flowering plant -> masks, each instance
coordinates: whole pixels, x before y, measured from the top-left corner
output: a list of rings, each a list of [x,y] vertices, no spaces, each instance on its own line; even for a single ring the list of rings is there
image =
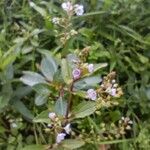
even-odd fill
[[[116,138],[120,138],[125,136],[127,131],[131,129],[132,121],[128,118],[122,118],[117,116],[115,121],[109,126],[105,124],[105,120],[102,125],[99,121],[97,124],[101,127],[97,127],[96,123],[94,122],[93,117],[97,118],[99,117],[104,118],[105,114],[107,114],[105,110],[114,108],[121,103],[121,97],[123,94],[122,88],[118,84],[116,81],[116,73],[113,71],[107,74],[102,72],[103,68],[107,67],[107,63],[103,63],[93,64],[92,62],[88,63],[88,56],[91,50],[90,46],[85,45],[85,48],[79,48],[73,51],[62,56],[56,53],[50,53],[47,51],[43,52],[43,58],[41,62],[38,66],[40,73],[33,72],[29,71],[25,71],[23,76],[21,77],[21,81],[26,84],[32,87],[37,93],[35,100],[36,105],[40,106],[46,104],[47,104],[47,109],[36,116],[33,120],[34,123],[42,123],[46,124],[45,131],[52,139],[48,147],[49,148],[57,149],[61,147],[73,149],[78,148],[82,146],[86,143],[90,144],[97,143],[104,140]],[[62,47],[65,47],[66,43],[75,36],[78,36],[79,32],[73,27],[72,19],[75,15],[79,16],[83,15],[85,11],[83,5],[79,4],[74,4],[68,1],[61,4],[65,17],[53,17],[49,20],[53,23],[55,30],[55,36],[58,40]],[[83,122],[88,120],[90,127],[83,126],[79,121]],[[33,1],[29,5],[34,6]],[[116,116],[117,112],[118,111],[114,111]]]

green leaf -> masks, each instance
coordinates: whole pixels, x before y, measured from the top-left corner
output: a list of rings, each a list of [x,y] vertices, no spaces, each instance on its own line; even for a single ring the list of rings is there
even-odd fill
[[[49,96],[49,92],[48,94],[37,94],[35,98],[35,104],[38,106],[40,106],[46,103]]]
[[[13,79],[14,75],[14,69],[12,64],[11,64],[7,66],[4,71],[5,76],[6,80],[8,80]]]
[[[28,145],[23,148],[20,150],[44,150],[45,148],[45,146],[41,145]]]
[[[90,87],[94,87],[103,80],[101,79],[100,75],[95,75],[97,76],[87,77],[76,82],[75,81],[74,88],[75,88],[79,90],[80,89],[89,89]]]
[[[94,12],[86,13],[85,14],[81,16],[77,16],[72,19],[76,19],[82,17],[86,17],[98,15],[102,15],[106,13],[106,11],[98,11]]]
[[[39,94],[45,94],[43,95],[48,94],[51,92],[47,84],[37,84],[31,88],[33,89]]]
[[[145,64],[149,62],[149,59],[143,55],[142,55],[138,53],[136,54],[138,55],[140,62],[141,60],[141,63]]]
[[[98,64],[94,64],[94,72],[93,70],[92,74],[105,67],[107,67],[108,64],[106,63],[100,63]],[[88,73],[83,76],[81,77],[83,78],[91,75],[91,73]]]
[[[36,5],[35,3],[31,2],[30,1],[30,6],[36,10],[38,12],[44,17],[46,17],[47,14],[45,10],[42,8]]]
[[[79,148],[85,144],[85,142],[81,139],[67,139],[69,140],[65,140],[62,142],[62,146],[67,149],[75,149]]]
[[[101,69],[102,68],[107,67],[108,64],[106,63],[101,63],[99,64],[95,64],[94,67],[94,72],[95,72]]]
[[[7,81],[5,85],[4,83],[1,90],[0,101],[0,111],[2,111],[2,108],[6,107],[10,101],[13,95],[12,96],[13,92],[12,85],[8,82]]]
[[[38,123],[48,123],[49,124],[50,123],[50,119],[48,118],[48,114],[49,112],[50,111],[46,110],[42,112],[36,116],[33,120],[33,122]]]
[[[83,98],[87,98],[87,92],[79,90],[80,91],[76,91],[72,94],[79,96]]]
[[[87,101],[83,101],[83,102],[79,104],[79,105],[75,107],[73,111],[73,116],[74,114],[75,118],[83,118],[90,115],[94,113],[96,109],[96,103],[95,102]]]
[[[33,86],[40,83],[46,83],[45,79],[44,78],[44,77],[37,73],[29,71],[25,71],[23,72],[24,74],[20,79],[23,83],[29,85],[29,86]]]
[[[117,109],[116,111],[112,111],[110,112],[110,116],[113,122],[115,122],[121,118],[121,114]]]
[[[45,77],[50,81],[54,80],[53,79],[53,77],[56,72],[58,67],[54,59],[53,59],[50,55],[42,59],[41,66],[41,70]]]
[[[0,126],[0,132],[1,134],[5,132],[7,130],[2,126]]]
[[[3,69],[7,67],[7,66],[13,62],[14,62],[14,61],[16,58],[16,54],[12,54],[8,55],[6,58],[2,58],[2,63],[1,61],[0,68]]]
[[[31,52],[33,49],[33,47],[31,46],[24,46],[21,51],[22,51],[22,54],[26,54]]]
[[[13,96],[14,97],[18,97],[16,98],[20,99],[28,95],[28,94],[32,92],[32,88],[28,86],[20,86],[14,91]]]
[[[42,105],[47,102],[47,100],[51,92],[49,88],[48,89],[48,85],[44,84],[38,84],[32,87],[37,93],[35,99],[35,104],[38,106]]]
[[[68,84],[69,84],[73,81],[71,72],[71,68],[70,68],[68,63],[66,59],[62,59],[61,66],[61,73],[65,83]]]
[[[129,27],[128,26],[120,25],[118,26],[122,29],[120,30],[123,31],[128,35],[134,39],[140,42],[145,43],[145,41],[143,41],[143,37],[135,31]]]
[[[146,95],[149,100],[150,100],[150,88],[147,88],[146,91]]]
[[[12,102],[13,107],[17,110],[26,118],[30,120],[32,120],[34,118],[33,113],[32,115],[30,111],[24,104],[24,103],[19,100],[16,100]]]
[[[8,103],[10,99],[10,97],[6,95],[7,96],[0,96],[0,113],[2,109],[3,108],[8,105]]]
[[[67,109],[67,105],[66,101],[61,98],[63,97],[61,97],[56,101],[55,106],[55,110],[56,114],[60,115],[65,116]]]
[[[19,56],[20,50],[20,44],[17,44],[11,47],[10,48],[7,52],[6,51],[0,60],[0,67],[2,70],[6,68],[4,67],[6,67],[14,62],[17,56],[18,54]]]
[[[91,29],[85,28],[81,28],[79,31],[81,34],[87,38],[90,38],[88,39],[92,38],[93,34],[93,31]]]

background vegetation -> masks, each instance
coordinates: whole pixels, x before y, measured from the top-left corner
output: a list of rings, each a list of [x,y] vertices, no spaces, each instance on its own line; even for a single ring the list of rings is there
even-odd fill
[[[95,120],[95,122],[103,121],[103,118],[106,118],[105,122],[107,123],[107,119],[115,120],[122,116],[129,116],[133,121],[132,133],[122,140],[106,140],[99,143],[111,145],[111,149],[125,150],[128,149],[134,150],[141,149],[150,149],[150,69],[150,0],[83,0],[77,1],[84,5],[86,13],[82,16],[73,17],[73,22],[76,29],[80,32],[80,36],[71,39],[63,48],[55,36],[55,28],[51,22],[51,18],[62,13],[60,5],[63,2],[59,0],[47,0],[43,1],[39,0],[35,0],[36,7],[34,9],[30,7],[28,0],[1,0],[0,3],[0,90],[0,149],[14,150],[15,149],[19,150],[28,145],[32,145],[33,147],[27,147],[30,149],[43,149],[42,146],[48,144],[50,140],[49,136],[45,133],[43,124],[35,123],[33,122],[33,118],[42,111],[47,109],[50,104],[49,100],[46,104],[39,106],[42,102],[37,100],[35,92],[29,87],[24,85],[19,79],[25,70],[35,71],[39,71],[39,64],[44,54],[47,50],[56,55],[66,56],[68,53],[73,51],[77,48],[82,48],[87,46],[91,46],[90,54],[88,58],[89,62],[107,62],[108,66],[103,70],[102,75],[115,70],[117,74],[117,80],[123,89],[124,95],[122,99],[122,104],[115,109],[107,110],[104,116],[100,116],[100,120]],[[79,149],[97,149],[97,145],[88,144]],[[87,125],[87,118],[82,122],[81,127]],[[112,118],[107,118],[108,114],[112,114]],[[34,144],[40,144],[41,146],[34,147]],[[91,128],[90,122],[87,128]]]

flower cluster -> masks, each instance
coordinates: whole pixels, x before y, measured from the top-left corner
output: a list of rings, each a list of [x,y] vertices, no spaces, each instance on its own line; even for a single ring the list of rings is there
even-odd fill
[[[130,130],[131,128],[131,126],[133,123],[130,119],[129,117],[122,117],[121,120],[117,121],[119,122],[115,124],[116,123],[111,123],[110,125],[103,123],[100,124],[101,131],[102,131],[100,135],[98,136],[102,139],[107,140],[112,140],[116,138],[118,138],[116,139],[123,137],[126,133],[127,135],[127,130]]]
[[[79,16],[83,15],[84,11],[84,9],[83,5],[76,4],[74,5],[70,2],[69,1],[67,2],[62,3],[61,7],[69,14],[69,13],[73,12],[78,16]]]
[[[109,107],[114,105],[118,105],[118,100],[113,98],[119,98],[123,94],[122,90],[118,85],[116,82],[115,77],[116,76],[115,72],[112,72],[105,77],[104,77],[102,82],[100,86],[96,89],[91,89],[93,88],[88,89],[86,93],[87,96],[85,97],[89,99],[97,102],[97,108],[105,107]],[[94,65],[92,64],[84,64],[81,63],[77,66],[81,66],[79,67],[74,69],[72,73],[74,81],[75,80],[79,79],[83,76],[88,72],[89,73],[93,73],[94,71]]]
[[[80,77],[90,73],[90,74],[94,72],[94,64],[83,63],[82,61],[78,61],[72,60],[74,64],[75,63],[74,67],[75,66],[72,72],[73,79],[76,80],[80,78]]]
[[[133,125],[133,121],[131,121],[129,117],[122,117],[120,121],[119,119],[119,124],[125,128],[123,129],[130,130],[131,128],[132,123]]]
[[[71,29],[72,25],[71,18],[75,13],[78,17],[79,16],[83,15],[84,11],[84,9],[83,5],[79,4],[74,4],[69,1],[67,1],[63,3],[62,2],[61,6],[63,10],[67,13],[67,16],[65,17],[55,17],[51,19],[51,21],[55,26],[56,24],[55,28],[56,26],[55,34],[56,32],[56,37],[59,37],[61,43],[64,44],[72,37],[78,34],[78,32],[72,28]],[[61,30],[64,32],[60,32],[59,29],[60,28],[65,30]]]
[[[64,140],[66,135],[71,133],[71,127],[70,123],[66,124],[66,126],[62,127],[62,125],[61,121],[58,117],[55,112],[50,112],[48,115],[49,119],[50,118],[52,122],[52,124],[49,124],[48,127],[52,129],[50,130],[55,130],[56,133],[57,131],[56,142],[58,144],[63,140]]]
[[[118,84],[117,84],[115,79],[114,79],[116,75],[116,73],[115,72],[111,72],[107,77],[104,77],[103,83],[101,85],[101,90],[106,93],[107,93],[112,96],[115,97],[120,97],[123,93],[122,94],[122,90],[119,86],[118,88]]]

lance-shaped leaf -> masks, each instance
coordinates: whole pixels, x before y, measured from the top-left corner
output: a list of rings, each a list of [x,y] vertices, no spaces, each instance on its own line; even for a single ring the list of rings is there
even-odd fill
[[[18,99],[16,99],[16,100],[12,102],[13,107],[18,111],[27,119],[31,121],[33,119],[33,115],[30,110],[26,107],[24,103]]]
[[[46,17],[47,13],[46,13],[45,9],[42,8],[36,5],[35,3],[31,2],[29,3],[32,8],[33,8],[44,17]]]

